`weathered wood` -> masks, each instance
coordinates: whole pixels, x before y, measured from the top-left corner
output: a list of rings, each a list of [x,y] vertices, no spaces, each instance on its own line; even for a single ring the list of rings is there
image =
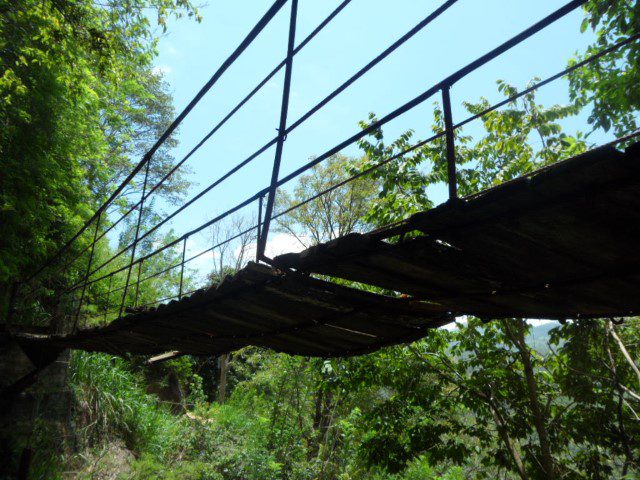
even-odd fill
[[[491,318],[519,317],[559,319],[577,317],[622,316],[640,312],[640,297],[634,273],[640,271],[640,161],[637,145],[623,153],[611,147],[600,148],[467,198],[416,215],[388,232],[394,235],[418,230],[428,234],[395,246],[381,241],[381,231],[368,235],[352,235],[294,254],[274,258],[276,265],[346,279],[414,295],[456,312]]]
[[[435,321],[441,324],[451,319],[446,311],[439,307],[401,298],[387,297],[334,284],[294,273],[287,273],[265,266],[251,263],[232,278],[228,278],[218,286],[157,308],[132,313],[105,327],[82,331],[74,335],[37,336],[24,334],[17,337],[24,345],[43,343],[60,348],[71,347],[120,354],[124,352],[151,355],[160,355],[168,351],[176,351],[182,354],[204,355],[221,354],[249,345],[257,345],[303,355],[338,356],[351,350],[370,349],[377,345],[397,343],[423,335],[427,328]]]
[[[13,334],[25,347],[46,347],[48,352],[70,347],[121,354],[130,353],[157,355],[169,351],[198,355],[218,355],[251,344],[289,353],[324,357],[358,355],[389,345],[415,340],[462,314],[491,318],[519,317],[560,319],[580,317],[627,316],[640,312],[640,157],[640,146],[623,153],[607,146],[595,150],[483,192],[416,215],[396,225],[367,234],[354,233],[298,253],[275,257],[274,268],[252,263],[217,286],[167,304],[132,313],[106,326],[69,335]],[[314,278],[309,273],[345,279],[388,289],[392,296],[375,294]],[[421,236],[410,235],[401,243],[387,242],[385,237],[422,232]],[[398,293],[409,294],[411,298],[401,298]]]

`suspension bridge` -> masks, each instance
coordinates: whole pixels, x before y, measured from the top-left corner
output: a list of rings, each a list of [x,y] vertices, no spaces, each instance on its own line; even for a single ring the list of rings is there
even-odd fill
[[[473,315],[484,319],[517,318],[571,319],[633,316],[640,312],[640,253],[640,143],[632,143],[636,133],[469,197],[458,197],[455,131],[586,65],[640,40],[640,35],[632,36],[454,124],[449,91],[456,83],[586,3],[576,0],[567,4],[316,157],[288,175],[279,175],[282,154],[287,136],[458,1],[447,0],[293,123],[287,119],[294,57],[351,2],[344,0],[299,44],[296,39],[297,0],[277,0],[119,186],[67,243],[14,291],[14,300],[43,278],[87,262],[82,277],[62,293],[74,301],[73,330],[59,333],[27,331],[7,322],[3,337],[19,343],[35,365],[45,365],[61,351],[69,348],[112,353],[150,355],[157,361],[179,355],[215,355],[254,345],[292,354],[327,357],[358,355],[386,346],[415,340],[463,315]],[[303,251],[269,258],[265,253],[272,222],[340,187],[440,139],[446,144],[448,202],[370,233],[353,233]],[[284,68],[278,135],[144,232],[141,218],[151,196],[246,103]],[[196,105],[288,2],[290,6],[286,57],[153,186],[149,182],[149,169],[157,152]],[[443,130],[283,211],[275,212],[277,191],[325,160],[426,101],[439,97],[445,118]],[[140,255],[141,242],[271,148],[274,154],[270,183],[225,212],[149,252]],[[215,285],[193,291],[184,291],[185,265],[251,231],[257,232],[257,259]],[[187,255],[188,239],[246,207],[257,209],[258,223],[195,255]],[[95,246],[127,218],[135,218],[134,240],[102,263],[96,261]],[[179,272],[176,295],[139,306],[137,299],[141,284],[172,271]],[[97,314],[116,318],[101,327],[81,328],[83,320],[97,313],[84,311],[86,300],[99,285],[108,285],[107,297],[119,299],[111,310]],[[128,185],[141,176],[142,197],[115,220],[107,212]],[[145,276],[141,275],[143,262],[170,249],[181,249],[181,261]],[[331,279],[345,280],[378,289],[360,289]]]

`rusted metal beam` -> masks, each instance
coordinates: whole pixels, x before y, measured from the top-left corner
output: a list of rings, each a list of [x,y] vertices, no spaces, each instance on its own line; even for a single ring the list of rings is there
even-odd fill
[[[270,218],[272,214],[274,206],[284,141],[286,140],[287,120],[294,52],[297,14],[298,0],[292,0],[289,27],[287,53],[280,118],[278,130],[278,137],[272,172],[271,180],[267,202],[264,222],[258,245],[258,258],[263,259],[267,241],[270,223]]]

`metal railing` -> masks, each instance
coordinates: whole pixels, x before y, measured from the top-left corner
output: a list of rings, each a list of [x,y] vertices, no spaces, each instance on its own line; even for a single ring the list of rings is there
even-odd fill
[[[108,281],[104,311],[96,314],[107,319],[110,314],[123,315],[128,293],[135,283],[134,306],[138,301],[138,294],[141,284],[179,268],[178,294],[151,303],[156,304],[184,296],[185,266],[208,253],[251,232],[257,232],[257,261],[272,262],[265,254],[271,222],[314,200],[391,162],[400,160],[409,153],[443,137],[446,147],[449,200],[457,199],[457,185],[455,131],[463,126],[492,112],[545,85],[612,52],[639,40],[640,35],[634,35],[519,92],[455,124],[453,119],[450,94],[451,88],[463,78],[583,5],[588,0],[573,0],[500,45],[424,91],[412,99],[283,177],[280,176],[280,165],[287,136],[460,0],[447,0],[296,120],[288,124],[289,101],[295,56],[350,4],[352,0],[344,0],[305,38],[295,46],[298,0],[290,0],[286,57],[237,104],[183,157],[153,186],[149,186],[149,173],[154,154],[167,140],[196,105],[284,6],[287,0],[276,0],[230,56],[224,62],[124,180],[83,226],[65,245],[25,282],[31,283],[46,271],[56,272],[70,267],[89,252],[84,275],[64,292],[78,297],[75,318],[77,324],[89,288],[99,282]],[[145,202],[245,105],[284,67],[282,98],[277,135],[147,230],[141,231]],[[336,154],[437,94],[441,95],[445,129],[278,213],[274,213],[276,195],[279,189],[305,172]],[[186,209],[275,145],[275,152],[269,184],[214,218],[143,255],[137,255],[139,244]],[[257,202],[258,206],[257,223],[194,255],[187,256],[187,243],[192,236]],[[96,244],[112,230],[137,210],[133,240],[99,265],[94,265]],[[108,219],[107,209],[140,172],[144,172],[140,199],[115,220]],[[181,260],[146,276],[142,276],[142,264],[151,257],[177,247],[182,249],[178,254]],[[92,240],[70,259],[64,258],[73,245],[93,226]],[[117,308],[109,311],[110,301],[113,293],[121,295]],[[124,257],[128,251],[128,261],[122,266],[113,265],[116,260]],[[124,284],[113,287],[117,275],[124,276]],[[137,265],[137,275],[134,283],[131,272]]]

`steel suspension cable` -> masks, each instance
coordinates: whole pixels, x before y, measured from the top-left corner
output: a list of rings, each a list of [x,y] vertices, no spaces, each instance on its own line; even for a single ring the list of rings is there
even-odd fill
[[[454,73],[362,130],[292,172],[278,181],[276,186],[280,187],[321,162],[406,112],[425,101],[444,87],[449,87],[462,78],[535,34],[557,20],[584,4],[588,0],[573,0],[523,31]],[[206,228],[248,205],[270,191],[268,186],[222,214],[200,226],[186,233],[177,239],[138,259],[134,263],[140,262],[175,245],[184,239]],[[129,267],[125,266],[111,273],[92,281],[92,283],[124,270]],[[140,238],[144,238],[150,231],[144,233]],[[74,285],[69,291],[76,289],[78,285]],[[103,267],[102,266],[92,272],[93,273]]]
[[[290,133],[365,74],[432,22],[459,0],[449,0],[428,15],[420,22],[352,76],[303,115],[284,131],[286,136]],[[276,136],[248,157],[201,191],[191,199],[148,230],[140,238],[142,239],[155,231],[187,208],[225,180],[277,143],[279,136]],[[131,248],[133,244],[129,244],[93,271],[92,274],[104,267]]]
[[[283,67],[286,63],[287,59],[285,58],[248,94],[211,130],[174,166],[151,188],[144,198],[148,198],[194,154],[231,118],[265,86]],[[294,56],[300,51],[338,15],[352,0],[343,0],[343,2],[330,13],[293,51]],[[139,206],[140,200],[131,207],[114,222],[96,239],[99,240],[118,224]],[[90,245],[78,254],[81,255],[89,249]]]
[[[39,269],[28,278],[27,282],[32,280],[53,263],[70,248],[73,243],[98,217],[114,200],[151,158],[160,147],[172,134],[183,120],[201,99],[219,79],[223,74],[247,48],[285,4],[287,0],[276,0],[269,9],[260,19],[239,45],[215,72],[184,109],[180,113],[161,136],[145,154],[142,159],[109,197],[85,223],[81,229]]]

